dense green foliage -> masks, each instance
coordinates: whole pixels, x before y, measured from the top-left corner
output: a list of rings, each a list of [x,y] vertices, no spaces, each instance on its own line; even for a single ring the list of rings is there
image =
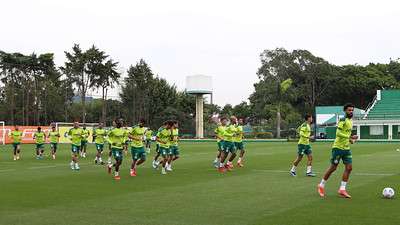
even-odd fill
[[[66,61],[62,67],[57,68],[54,63],[53,54],[49,53],[40,55],[0,52],[0,72],[1,80],[0,111],[1,119],[10,124],[35,125],[39,124],[46,125],[53,121],[69,121],[76,120],[92,122],[104,121],[109,125],[114,118],[120,117],[125,118],[128,124],[136,123],[139,118],[145,118],[154,130],[166,119],[180,119],[183,133],[193,134],[195,103],[193,97],[181,91],[161,77],[153,73],[150,67],[143,59],[128,68],[127,75],[121,80],[117,70],[118,64],[105,53],[94,46],[84,51],[76,43],[70,52],[65,52]],[[350,65],[336,66],[306,50],[288,51],[282,48],[266,50],[260,55],[261,63],[257,73],[259,80],[254,86],[254,92],[250,95],[248,100],[234,106],[230,104],[222,106],[205,104],[206,135],[212,134],[213,127],[211,118],[216,115],[234,115],[247,119],[254,126],[258,126],[260,132],[273,131],[275,137],[286,136],[289,128],[297,126],[305,113],[313,113],[316,105],[341,105],[347,102],[352,102],[358,107],[363,109],[372,101],[377,89],[400,88],[400,62],[392,59],[386,64]],[[116,84],[121,84],[120,100],[108,100],[107,95],[109,88],[114,88]],[[99,89],[102,94],[101,100],[87,101],[86,96],[89,89]],[[81,101],[72,101],[76,95]]]
[[[354,168],[348,186],[349,193],[354,197],[350,200],[336,197],[343,169],[342,165],[327,183],[327,199],[321,199],[316,192],[316,186],[329,163],[331,143],[313,143],[315,178],[305,177],[305,161],[298,167],[298,177],[291,177],[288,172],[290,163],[296,155],[296,143],[246,143],[247,153],[244,167],[227,174],[220,174],[211,166],[216,152],[216,143],[212,143],[180,143],[182,158],[176,162],[172,173],[162,176],[159,171],[152,170],[150,160],[138,169],[138,176],[134,178],[129,177],[130,156],[125,157],[121,170],[121,181],[115,182],[103,166],[97,166],[93,164],[95,149],[93,145],[89,145],[89,157],[81,161],[81,168],[79,172],[71,171],[68,164],[70,159],[70,146],[61,144],[58,158],[54,161],[47,158],[40,160],[34,159],[33,145],[22,145],[23,159],[13,163],[10,145],[0,147],[0,177],[2,181],[0,196],[0,224],[58,225],[111,225],[116,224],[189,225],[193,224],[224,225],[263,225],[268,224],[291,225],[335,225],[339,224],[364,225],[391,225],[398,224],[400,203],[399,199],[387,200],[381,198],[381,193],[384,187],[393,187],[398,192],[398,157],[400,153],[396,152],[397,144],[381,143],[367,144],[359,143],[353,146]]]

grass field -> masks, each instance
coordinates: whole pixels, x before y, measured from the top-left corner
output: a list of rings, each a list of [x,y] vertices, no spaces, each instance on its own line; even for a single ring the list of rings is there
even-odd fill
[[[220,175],[212,166],[212,162],[215,157],[215,143],[181,143],[182,158],[175,165],[174,172],[164,176],[150,167],[151,159],[138,171],[138,176],[133,178],[129,177],[129,169],[130,157],[125,157],[120,181],[115,181],[106,172],[104,166],[93,165],[94,145],[89,147],[89,157],[81,161],[81,171],[75,172],[69,168],[69,145],[61,145],[57,159],[53,161],[48,158],[41,160],[34,159],[33,145],[23,145],[23,160],[15,162],[11,160],[11,146],[1,147],[0,156],[0,224],[8,225],[19,224],[64,224],[73,225],[150,224],[171,225],[208,224],[223,225],[248,224],[295,225],[329,224],[364,225],[388,225],[400,223],[400,203],[399,199],[387,200],[381,198],[381,190],[388,185],[399,191],[399,178],[400,152],[396,151],[400,144],[378,143],[360,143],[353,146],[353,170],[348,189],[353,198],[349,200],[337,197],[336,191],[339,185],[342,166],[327,184],[327,198],[321,199],[316,192],[316,186],[329,163],[330,143],[314,143],[313,148],[315,161],[314,169],[317,174],[316,178],[305,177],[304,161],[298,169],[298,177],[290,177],[288,171],[290,164],[296,153],[296,143],[249,143],[245,146],[248,150],[245,167]]]

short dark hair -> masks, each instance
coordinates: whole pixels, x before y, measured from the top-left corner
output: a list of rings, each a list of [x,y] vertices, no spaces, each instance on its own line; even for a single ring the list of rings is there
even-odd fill
[[[356,107],[353,105],[355,104],[350,103],[346,103],[343,108],[344,112],[345,111],[349,108],[351,107],[352,108]]]
[[[146,122],[147,121],[143,118],[142,117],[139,121],[139,123],[141,123],[145,124]]]
[[[304,117],[305,120],[307,120],[311,117],[313,116],[310,114],[305,114]]]
[[[123,119],[116,119],[115,122],[117,128],[121,128],[122,127],[124,122]]]
[[[38,127],[37,130],[41,130],[41,127]]]
[[[224,116],[220,118],[221,122],[222,120],[226,120],[228,119]]]

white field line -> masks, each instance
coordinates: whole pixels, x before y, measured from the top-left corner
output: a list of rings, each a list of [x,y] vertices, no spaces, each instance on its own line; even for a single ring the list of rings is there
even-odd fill
[[[49,166],[43,166],[29,167],[28,169],[34,170],[35,169],[39,169],[54,168],[58,166],[52,165]]]
[[[6,172],[15,171],[15,169],[3,169],[5,170],[0,170],[0,174],[2,172]]]

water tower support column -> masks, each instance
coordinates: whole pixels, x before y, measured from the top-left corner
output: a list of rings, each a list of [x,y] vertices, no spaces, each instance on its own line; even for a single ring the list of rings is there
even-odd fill
[[[204,134],[203,115],[203,94],[197,94],[196,97],[196,137],[199,138],[204,138]]]

